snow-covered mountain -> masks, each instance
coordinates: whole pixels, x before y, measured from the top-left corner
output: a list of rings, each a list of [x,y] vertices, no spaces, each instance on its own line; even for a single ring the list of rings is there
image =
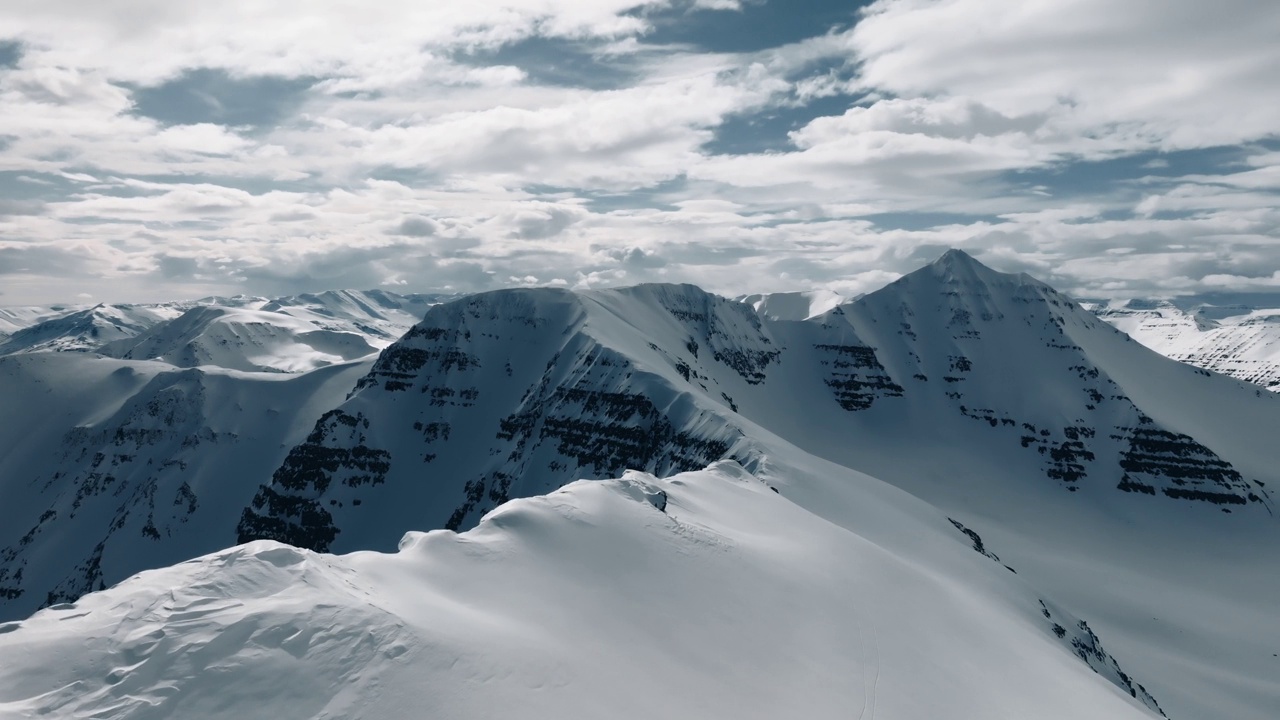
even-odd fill
[[[776,320],[807,320],[827,312],[846,301],[844,297],[834,291],[826,290],[812,290],[814,291],[783,292],[745,295],[736,299],[752,306],[761,316]]]
[[[272,299],[248,296],[210,297],[190,301],[145,305],[98,305],[84,309],[61,306],[0,309],[0,351],[0,355],[54,351],[94,352],[125,359],[154,359],[181,367],[212,366],[249,371],[300,372],[369,355],[393,342],[421,319],[427,308],[450,296],[414,294],[405,296],[376,290],[368,291],[334,291]]]
[[[634,469],[662,478],[731,459],[768,487],[750,523],[710,504],[675,518],[691,528],[736,527],[730,538],[765,537],[806,557],[824,555],[827,541],[806,533],[815,516],[959,590],[976,594],[949,610],[895,591],[894,573],[867,577],[906,617],[939,613],[962,626],[983,627],[992,606],[1016,636],[1032,622],[1063,628],[1057,650],[1094,659],[1126,699],[1122,711],[1104,703],[1092,716],[1138,711],[1139,681],[1172,717],[1271,718],[1279,695],[1271,601],[1280,591],[1280,531],[1269,492],[1280,480],[1271,434],[1280,424],[1280,397],[1245,383],[1167,360],[1031,277],[1000,274],[955,251],[888,287],[809,318],[782,319],[690,286],[654,285],[604,291],[504,290],[441,303],[367,368],[347,364],[287,378],[83,357],[84,367],[47,354],[0,359],[0,397],[45,392],[49,408],[85,404],[0,437],[2,491],[22,499],[1,525],[0,584],[9,589],[9,617],[152,566],[163,549],[167,563],[239,541],[276,540],[316,550],[393,552],[407,530],[466,530],[510,499],[543,495],[580,478],[617,478]],[[140,615],[138,637],[160,630],[195,656],[218,627],[263,628],[263,638],[230,648],[228,664],[247,673],[287,622],[267,598],[251,599],[232,572],[228,590],[186,578],[216,576],[232,557],[285,557],[289,570],[249,563],[245,571],[267,583],[313,566],[349,579],[355,597],[388,595],[402,573],[483,574],[485,530],[476,535],[431,534],[442,557],[310,556],[260,544],[148,576],[109,592],[75,633]],[[116,529],[125,486],[148,487],[154,471],[207,427],[262,444],[233,454],[200,441],[187,466],[236,456],[234,469],[212,469],[186,524],[203,530],[170,541],[140,498]],[[581,525],[615,530],[592,493],[646,494],[625,483],[581,486],[517,508],[554,506],[563,518],[524,519],[504,530],[500,509],[492,522],[505,545],[522,546]],[[490,615],[501,627],[521,628],[526,594],[555,607],[577,607],[538,589],[594,588],[594,574],[624,582],[636,564],[574,572],[532,563],[527,582],[485,585],[504,597]],[[424,647],[406,671],[452,683],[439,630],[394,601],[381,618]],[[467,657],[478,677],[520,675],[499,658],[522,656],[505,634]],[[980,705],[958,690],[937,695],[983,716],[1052,717],[1050,704]],[[24,649],[67,642],[47,611],[4,637]],[[243,609],[216,612],[188,636],[186,603],[204,603],[199,593],[222,593]],[[970,662],[949,645],[927,667],[913,648],[898,668],[940,677],[941,668]],[[330,651],[317,648],[296,660],[327,683],[368,666],[324,665]],[[643,521],[645,561],[662,568],[680,548]],[[327,600],[327,627],[355,628],[366,621],[344,596]],[[937,717],[932,705],[910,706],[911,683],[892,682],[898,717]],[[746,603],[723,633],[742,632],[762,621],[763,605]],[[196,398],[185,421],[170,421],[158,396]],[[613,606],[636,633],[655,630],[645,610]],[[142,696],[106,683],[85,708]],[[180,469],[150,495],[180,508]],[[155,592],[168,583],[200,585],[197,594],[166,601]],[[636,483],[676,499],[683,491],[676,481],[641,478]],[[441,607],[479,601],[468,591],[435,589]],[[591,685],[584,667],[564,658],[569,688]],[[992,573],[950,565],[954,545]],[[722,605],[712,601],[681,621],[705,624]],[[984,657],[976,674],[1005,678],[1004,663]],[[834,588],[810,577],[795,592],[823,594]],[[708,578],[723,577],[722,558],[697,569]],[[162,391],[177,380],[217,389]],[[1036,644],[1019,640],[1020,657],[1042,657]],[[464,692],[455,708],[490,708]],[[825,657],[815,646],[795,645],[796,657]],[[669,687],[661,674],[639,676],[648,687]],[[313,606],[318,595],[270,595]],[[188,662],[164,653],[156,670]],[[304,400],[288,419],[268,415]],[[955,686],[990,687],[965,674]],[[99,572],[87,586],[76,564]],[[1112,655],[1091,651],[1101,637]],[[115,396],[94,388],[122,384]],[[696,666],[710,678],[721,666]]]
[[[85,306],[53,305],[55,306],[12,306],[0,307],[0,342],[22,329],[41,322],[68,314],[76,311],[85,309]]]
[[[1270,513],[1266,491],[1254,479],[1272,480],[1277,470],[1241,441],[1255,435],[1237,419],[1187,417],[1187,407],[1169,402],[1162,381],[1186,384],[1185,396],[1209,396],[1222,412],[1261,413],[1280,420],[1280,403],[1237,383],[1161,359],[1040,282],[993,272],[960,252],[890,286],[807,322],[769,321],[745,306],[687,286],[656,285],[583,293],[545,289],[497,291],[440,306],[381,356],[345,403],[321,419],[307,442],[295,448],[242,520],[242,540],[267,537],[318,549],[393,548],[405,526],[468,528],[487,510],[510,498],[548,492],[585,472],[605,478],[635,468],[663,474],[700,467],[755,437],[743,422],[759,426],[820,455],[889,474],[928,431],[931,453],[958,462],[995,453],[1003,465],[1058,492],[1084,492],[1095,503],[1121,493],[1230,511]],[[1233,451],[1239,469],[1198,437]]]
[[[0,355],[50,351],[92,351],[109,342],[134,336],[157,324],[175,317],[181,312],[170,306],[120,305],[97,304],[91,307],[63,313],[45,313],[36,308],[19,309],[9,309],[8,317],[15,329],[0,345]],[[17,326],[22,321],[31,321],[31,325]]]
[[[331,291],[278,298],[264,303],[259,309],[283,314],[310,322],[322,330],[355,333],[365,335],[373,345],[380,348],[397,339],[420,320],[430,307],[457,296],[438,294],[397,294],[379,290],[364,291]]]
[[[1149,347],[1173,359],[1224,374],[1280,392],[1280,308],[1250,305],[1219,305],[1196,303],[1184,308],[1166,300],[1130,300],[1089,303],[1090,307],[1101,317]]]
[[[180,367],[212,366],[249,371],[301,372],[370,355],[377,351],[365,335],[338,330],[319,329],[318,324],[279,312],[199,306],[170,321],[151,328],[136,336],[105,344],[97,349],[101,354],[126,359],[154,359]]]

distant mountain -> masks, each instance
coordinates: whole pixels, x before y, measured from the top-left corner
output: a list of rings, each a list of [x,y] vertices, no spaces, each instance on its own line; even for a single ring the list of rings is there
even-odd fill
[[[50,351],[91,351],[113,341],[135,336],[153,326],[176,316],[180,311],[164,306],[112,305],[99,304],[92,307],[49,317],[34,312],[18,318],[38,321],[16,330],[0,344],[0,355]]]
[[[316,324],[284,313],[200,305],[170,321],[154,326],[134,337],[108,343],[96,349],[102,354],[125,359],[155,359],[180,367],[212,366],[249,371],[301,372],[370,355],[377,351],[365,335],[337,330],[320,329]]]
[[[83,309],[88,306],[75,306],[56,305],[52,306],[18,306],[0,307],[0,342],[22,329],[56,317],[62,316]]]
[[[469,528],[489,509],[510,498],[547,492],[584,473],[607,478],[630,468],[665,474],[733,455],[750,466],[750,458],[733,449],[750,440],[743,418],[824,457],[889,474],[898,465],[925,428],[936,428],[930,452],[963,462],[978,449],[1058,490],[1108,497],[1118,492],[1266,514],[1271,504],[1255,479],[1280,477],[1233,437],[1214,444],[1238,451],[1246,473],[1196,437],[1218,438],[1230,418],[1201,429],[1180,404],[1169,406],[1157,376],[1209,390],[1224,415],[1236,405],[1256,407],[1280,421],[1280,406],[1232,382],[1160,359],[1040,282],[993,272],[962,253],[950,253],[938,262],[864,298],[806,322],[771,321],[738,304],[691,287],[654,285],[607,291],[508,290],[478,295],[431,309],[422,323],[385,351],[346,402],[319,421],[307,443],[297,447],[244,515],[240,540],[264,537],[320,549],[392,548],[406,526]]]
[[[1149,347],[1173,359],[1224,374],[1274,390],[1280,390],[1280,306],[1194,304],[1184,308],[1170,301],[1129,300],[1088,303],[1095,313]]]
[[[26,408],[42,399],[50,414],[1,435],[0,496],[20,498],[0,520],[0,577],[10,618],[121,579],[130,573],[239,542],[272,540],[321,551],[395,551],[407,530],[474,529],[488,513],[499,529],[510,500],[544,495],[564,519],[513,513],[511,544],[522,547],[576,522],[599,527],[595,490],[564,496],[555,490],[581,478],[618,478],[633,469],[654,475],[640,484],[675,499],[683,490],[671,476],[731,460],[778,495],[758,519],[802,510],[921,568],[939,568],[955,543],[1022,589],[1006,604],[989,581],[938,571],[975,600],[954,621],[975,623],[994,602],[1014,627],[1041,617],[1054,641],[1108,676],[1141,714],[1146,689],[1172,717],[1266,718],[1279,688],[1265,631],[1280,584],[1280,530],[1271,493],[1280,480],[1271,434],[1280,426],[1280,395],[1162,357],[1028,275],[999,274],[958,250],[880,290],[808,317],[813,303],[781,302],[771,311],[678,284],[583,292],[551,289],[500,290],[436,304],[370,365],[344,364],[291,376],[206,369],[179,371],[160,363],[40,354],[0,358],[0,396]],[[355,572],[354,597],[387,591],[358,561],[319,559],[255,544],[252,553]],[[215,622],[284,627],[274,606],[255,601]],[[558,582],[577,588],[586,578],[560,568],[504,588],[516,598]],[[738,524],[731,508],[702,507],[682,517],[690,528]],[[145,607],[168,580],[139,581],[113,597]],[[780,515],[771,542],[781,547],[814,520]],[[139,633],[181,626],[183,602],[205,602],[197,593],[166,611]],[[234,552],[165,573],[215,572]],[[198,467],[197,506],[183,505],[182,481]],[[498,640],[475,661],[487,669],[513,645]],[[322,677],[350,677],[309,659],[297,667]],[[385,621],[424,627],[397,604]],[[827,552],[812,537],[794,542],[802,556]],[[635,562],[668,563],[661,535],[653,551]],[[720,532],[739,543],[762,530],[754,519],[741,532]],[[900,675],[889,695],[907,704],[908,686]],[[1034,703],[1022,714],[1046,718],[1059,710]],[[961,662],[948,645],[933,668]],[[464,549],[484,532],[439,545]],[[978,710],[960,691],[938,695]],[[461,591],[440,602],[473,602],[477,596]],[[234,665],[251,669],[252,642]],[[909,607],[909,598],[886,588],[884,597]],[[341,608],[343,628],[364,622]],[[226,601],[245,602],[235,580]],[[1007,716],[1009,707],[991,704],[987,716]],[[501,603],[495,617],[523,612]],[[797,592],[831,588],[805,581]],[[902,533],[877,531],[900,520]],[[715,578],[719,560],[699,570]],[[458,559],[459,575],[478,561]]]
[[[431,306],[457,296],[440,294],[416,294],[402,295],[379,290],[363,291],[346,290],[309,294],[279,298],[263,304],[259,309],[286,315],[307,321],[324,330],[364,334],[375,346],[382,347],[397,339],[420,320]]]
[[[754,294],[742,296],[738,300],[752,306],[763,317],[775,320],[807,320],[826,313],[847,300],[839,294],[828,290],[816,290],[812,291],[768,293],[764,294]]]
[[[92,352],[125,359],[155,359],[181,367],[213,366],[248,371],[299,372],[372,354],[395,340],[421,319],[426,309],[450,295],[402,295],[376,290],[368,291],[336,291],[271,299],[241,295],[150,305],[99,305],[88,308],[0,308],[0,337],[0,355],[39,352]]]

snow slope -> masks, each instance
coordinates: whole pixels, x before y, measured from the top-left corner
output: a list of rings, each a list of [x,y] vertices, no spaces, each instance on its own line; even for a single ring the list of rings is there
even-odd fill
[[[408,533],[395,554],[320,555],[263,540],[131,579],[120,586],[0,628],[0,654],[25,657],[25,663],[0,666],[0,712],[110,718],[505,717],[872,718],[906,720],[944,717],[1139,718],[1156,716],[1122,685],[1125,681],[1087,626],[1044,603],[1003,567],[965,548],[964,538],[921,503],[900,495],[867,503],[854,529],[826,522],[785,499],[735,463],[661,480],[636,472],[614,481],[579,482],[544,497],[509,502],[468,533]]]
[[[1280,308],[1241,306],[1222,306],[1199,304],[1184,310],[1170,301],[1131,300],[1091,304],[1095,313],[1143,344],[1173,359],[1218,372],[1274,390],[1280,390]]]

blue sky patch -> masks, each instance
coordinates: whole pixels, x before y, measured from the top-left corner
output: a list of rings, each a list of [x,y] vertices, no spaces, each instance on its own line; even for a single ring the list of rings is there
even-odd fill
[[[686,3],[677,4],[671,8],[644,15],[655,27],[644,39],[648,43],[688,45],[708,52],[756,52],[799,41],[851,26],[858,17],[858,11],[868,2],[842,2],[838,0],[794,0],[766,2],[762,0],[743,0],[740,10],[696,10]]]
[[[184,72],[181,76],[153,87],[134,87],[135,112],[168,125],[208,123],[232,126],[267,127],[279,122],[295,111],[302,103],[308,90],[315,82],[315,78],[288,78],[265,76],[238,78],[221,69],[201,68]]]
[[[0,40],[0,68],[10,68],[17,67],[21,60],[23,53],[23,47],[20,42],[7,40]]]

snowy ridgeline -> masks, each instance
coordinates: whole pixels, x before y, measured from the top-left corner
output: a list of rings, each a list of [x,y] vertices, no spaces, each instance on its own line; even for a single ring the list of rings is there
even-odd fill
[[[0,699],[19,711],[62,708],[146,718],[148,704],[219,693],[191,668],[218,667],[244,678],[228,714],[262,701],[252,679],[308,674],[320,688],[283,717],[341,716],[350,702],[484,717],[516,704],[550,714],[580,703],[587,716],[658,713],[700,717],[778,716],[783,703],[818,716],[936,717],[947,703],[973,717],[1141,717],[1159,707],[1174,717],[1273,718],[1278,696],[1271,598],[1280,593],[1280,547],[1271,492],[1280,479],[1272,432],[1280,423],[1280,396],[1161,357],[1035,279],[997,273],[954,251],[882,290],[847,302],[814,294],[730,301],[689,286],[655,285],[607,291],[505,290],[440,303],[381,353],[290,374],[221,368],[151,348],[207,346],[208,328],[240,312],[277,313],[256,300],[237,311],[186,310],[191,333],[152,328],[129,339],[138,355],[26,352],[0,358],[0,395],[10,407],[42,407],[31,421],[0,426],[0,621],[51,607],[0,636],[0,646],[51,659],[74,637],[95,636],[93,686],[64,687],[89,666],[50,670],[38,696],[21,688],[52,659],[0,677]],[[218,553],[236,542],[275,540],[317,551],[395,551],[406,532],[432,529],[425,554],[316,556],[265,545]],[[560,654],[523,655],[542,621],[572,641]],[[898,655],[896,680],[865,681],[870,651]],[[689,504],[693,478],[701,488],[753,488],[748,496],[709,490],[716,503]],[[217,554],[87,596],[144,569],[171,565],[208,552]],[[563,486],[581,478],[619,478],[632,469],[655,475],[616,483]],[[625,677],[646,700],[596,706],[617,695]],[[792,606],[759,589],[772,582],[791,589]],[[1044,684],[1070,689],[1079,702],[1060,701]],[[713,472],[659,481],[727,459]],[[564,566],[577,552],[598,553],[597,561]],[[576,532],[574,546],[537,543]],[[546,678],[529,669],[540,663],[564,671]],[[915,571],[946,587],[913,586]],[[418,685],[391,693],[400,672]],[[694,561],[686,583],[672,565]],[[160,335],[205,340],[164,344]]]
[[[868,488],[868,503],[837,522],[816,516],[770,490],[765,480],[730,462],[663,480],[636,472],[621,480],[576,483],[547,496],[509,502],[464,535],[440,531],[406,534],[397,553],[327,556],[263,540],[135,577],[117,587],[0,628],[0,652],[24,661],[0,666],[0,713],[24,716],[164,718],[463,717],[936,718],[940,717],[1143,718],[1158,712],[1155,701],[1118,666],[1084,623],[1047,606],[1007,569],[969,550],[926,505],[903,494]],[[841,480],[858,486],[876,482],[845,471]],[[804,480],[820,484],[834,479],[815,475]]]

